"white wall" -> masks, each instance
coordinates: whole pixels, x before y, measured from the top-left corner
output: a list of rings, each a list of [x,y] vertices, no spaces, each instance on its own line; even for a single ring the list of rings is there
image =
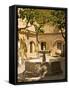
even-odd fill
[[[34,89],[39,90],[43,90],[41,89],[46,90],[53,90],[51,89],[56,90],[60,89],[64,90],[68,90],[69,88],[69,82],[61,83],[52,83],[40,84],[28,85],[24,85],[14,86],[8,83],[8,64],[9,60],[8,57],[9,51],[8,53],[9,48],[8,50],[9,44],[8,46],[9,40],[9,9],[8,7],[13,4],[31,5],[35,5],[39,6],[37,5],[44,6],[42,5],[46,6],[61,7],[65,7],[69,8],[69,0],[0,0],[0,90],[26,90],[24,89],[29,90],[36,90]],[[68,33],[69,35],[69,32]],[[68,62],[69,64],[69,61]]]

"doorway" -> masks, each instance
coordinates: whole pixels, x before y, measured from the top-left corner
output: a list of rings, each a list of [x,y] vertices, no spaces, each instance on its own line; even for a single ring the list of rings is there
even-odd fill
[[[41,42],[41,50],[46,50],[46,42]]]

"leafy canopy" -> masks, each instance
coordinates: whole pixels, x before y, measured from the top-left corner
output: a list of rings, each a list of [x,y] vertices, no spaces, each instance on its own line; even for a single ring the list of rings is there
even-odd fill
[[[27,22],[28,25],[29,21],[32,25],[35,21],[41,26],[38,28],[42,28],[40,27],[42,26],[46,23],[51,23],[52,25],[56,25],[57,27],[61,29],[61,28],[65,28],[65,10],[61,10],[57,9],[59,10],[55,10],[51,9],[53,10],[49,9],[37,9],[23,8],[25,9],[21,8],[19,12],[20,14],[20,16],[23,20],[26,16]],[[37,30],[37,27],[36,28]],[[41,29],[41,31],[42,31],[42,30]]]

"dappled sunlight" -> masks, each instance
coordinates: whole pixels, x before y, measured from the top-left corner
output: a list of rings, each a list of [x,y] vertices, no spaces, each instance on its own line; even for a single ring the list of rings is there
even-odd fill
[[[64,79],[65,77],[65,45],[65,24],[64,26],[65,20],[65,14],[64,10],[46,10],[35,9],[25,8],[18,8],[18,73],[18,82],[28,82],[42,80],[55,80]],[[62,25],[61,23],[62,21]]]

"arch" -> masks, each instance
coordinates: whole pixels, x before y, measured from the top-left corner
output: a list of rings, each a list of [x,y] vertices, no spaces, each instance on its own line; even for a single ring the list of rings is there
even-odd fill
[[[59,43],[63,43],[64,45],[64,41],[60,39],[58,39],[54,41],[53,44],[53,48],[57,42]]]
[[[41,41],[39,42],[40,44],[40,50],[48,50],[49,48],[49,46],[47,42],[45,41]]]
[[[62,54],[63,53],[65,52],[65,44],[63,40],[55,40],[54,44],[53,45],[54,49],[55,47],[55,52],[58,50],[60,50]]]
[[[30,53],[33,53],[35,50],[35,45],[34,41],[30,41]]]

